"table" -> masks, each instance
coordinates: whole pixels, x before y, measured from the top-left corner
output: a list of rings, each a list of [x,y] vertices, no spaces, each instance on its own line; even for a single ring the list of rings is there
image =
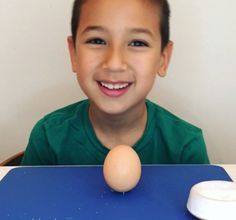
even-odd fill
[[[125,219],[161,219],[184,220],[191,220],[196,219],[186,210],[186,204],[190,189],[195,184],[202,181],[215,179],[220,180],[230,180],[228,173],[232,179],[236,180],[236,165],[221,165],[221,167],[208,165],[192,165],[188,166],[180,165],[164,166],[144,166],[142,172],[142,177],[137,187],[130,192],[124,194],[112,192],[106,185],[102,176],[102,167],[82,167],[78,166],[56,167],[23,167],[19,169],[13,170],[9,173],[8,177],[0,182],[0,219],[58,219],[112,219],[116,220]],[[0,167],[0,176],[2,177],[14,167]]]

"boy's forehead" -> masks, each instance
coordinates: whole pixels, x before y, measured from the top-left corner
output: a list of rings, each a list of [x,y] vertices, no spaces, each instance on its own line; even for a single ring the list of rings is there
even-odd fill
[[[117,12],[115,11],[121,12],[121,9],[128,8],[130,9],[128,10],[135,11],[136,7],[138,6],[145,7],[143,10],[147,9],[147,6],[149,6],[148,9],[150,12],[151,13],[153,12],[151,11],[156,11],[156,13],[158,16],[160,12],[158,4],[153,0],[86,0],[84,1],[83,2],[82,10],[83,12],[83,7],[86,6],[92,11],[94,11],[94,7],[98,9],[98,6],[100,9],[100,7],[108,9],[113,12]],[[139,13],[142,13],[142,11],[139,11]]]
[[[157,31],[160,23],[160,11],[158,5],[151,3],[154,1],[148,0],[86,0],[81,10],[79,27],[90,25],[101,25],[101,22],[111,26],[115,25],[119,25],[120,27],[129,26],[144,27],[155,28]]]

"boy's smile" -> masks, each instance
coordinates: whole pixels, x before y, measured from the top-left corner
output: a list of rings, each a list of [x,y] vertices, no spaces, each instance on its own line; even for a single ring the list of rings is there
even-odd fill
[[[87,0],[82,7],[76,41],[76,45],[73,44],[73,40],[69,37],[68,39],[73,71],[76,72],[78,81],[82,89],[91,101],[91,106],[100,111],[109,114],[122,114],[134,108],[144,108],[145,105],[144,100],[151,89],[155,80],[157,73],[164,75],[167,68],[171,52],[172,44],[170,44],[161,52],[160,20],[159,9],[149,1],[137,0],[119,0],[115,1],[107,0]]]
[[[110,82],[98,82],[99,86],[101,90],[105,95],[113,97],[117,97],[122,95],[126,93],[127,92],[129,87],[132,83],[124,82],[114,82],[116,83]]]

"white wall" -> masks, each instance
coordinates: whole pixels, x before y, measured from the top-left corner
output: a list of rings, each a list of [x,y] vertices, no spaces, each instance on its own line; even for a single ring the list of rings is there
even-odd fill
[[[167,77],[162,79],[158,78],[154,88],[149,97],[176,114],[203,129],[211,161],[215,163],[236,163],[236,140],[235,135],[236,119],[235,115],[236,109],[236,33],[236,17],[235,12],[236,4],[234,0],[217,1],[213,0],[169,0],[172,8],[171,37],[175,43],[175,49],[168,75]],[[27,143],[30,131],[35,123],[44,115],[53,110],[81,99],[85,97],[80,90],[70,67],[66,42],[66,38],[70,31],[70,16],[72,0],[0,0],[0,79],[0,161],[20,150],[24,149]]]

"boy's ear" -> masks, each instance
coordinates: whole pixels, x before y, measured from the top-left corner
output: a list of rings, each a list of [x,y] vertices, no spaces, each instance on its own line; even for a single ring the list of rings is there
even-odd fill
[[[67,39],[68,47],[70,55],[70,59],[73,73],[74,71],[75,73],[77,69],[76,60],[76,50],[74,42],[72,37],[70,35]]]
[[[169,41],[165,48],[163,50],[161,56],[161,61],[158,73],[158,75],[162,77],[166,76],[167,71],[171,57],[173,49],[173,42],[171,41]]]

